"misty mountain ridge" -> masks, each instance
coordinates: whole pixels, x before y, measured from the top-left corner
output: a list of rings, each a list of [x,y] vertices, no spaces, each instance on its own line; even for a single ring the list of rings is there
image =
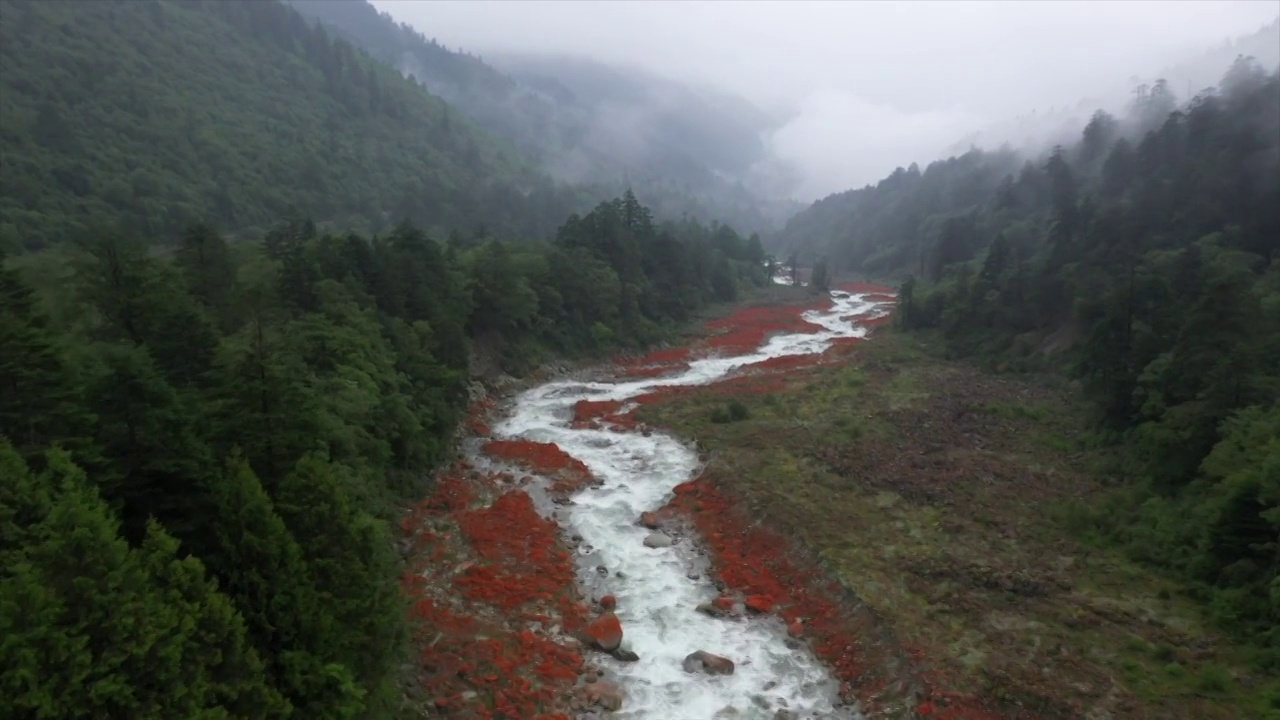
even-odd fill
[[[410,77],[491,132],[511,140],[526,157],[557,180],[588,189],[589,193],[604,199],[629,186],[661,216],[677,218],[685,214],[701,219],[728,222],[746,231],[773,229],[802,206],[793,202],[783,174],[774,172],[765,155],[764,134],[782,122],[742,98],[660,77],[644,71],[613,66],[585,58],[550,55],[481,58],[444,45],[365,2],[324,2],[320,0],[289,0],[298,11]]]
[[[1030,154],[1042,153],[1055,145],[1069,143],[1079,136],[1095,111],[1102,110],[1111,113],[1122,113],[1141,87],[1149,87],[1161,79],[1180,100],[1189,100],[1216,85],[1238,57],[1253,57],[1265,70],[1280,68],[1280,16],[1273,21],[1252,33],[1224,41],[1210,48],[1203,48],[1185,60],[1156,71],[1145,71],[1114,83],[1076,102],[1031,111],[967,134],[947,148],[947,154],[961,154],[973,147],[992,149],[1005,145]]]

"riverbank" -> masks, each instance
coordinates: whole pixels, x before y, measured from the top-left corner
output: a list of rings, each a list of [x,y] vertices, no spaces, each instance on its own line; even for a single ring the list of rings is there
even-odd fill
[[[586,398],[566,408],[578,430],[612,433],[663,427],[700,448],[704,467],[661,511],[635,521],[692,541],[706,556],[722,597],[712,606],[780,617],[795,645],[806,644],[839,680],[841,698],[873,718],[1241,718],[1248,689],[1230,645],[1202,626],[1197,608],[1178,599],[1178,588],[1114,556],[1082,546],[1072,538],[1070,506],[1106,499],[1093,466],[1100,457],[1077,443],[1087,426],[1071,388],[1052,378],[992,375],[934,356],[926,341],[881,328],[868,343],[850,336],[818,354],[780,356],[749,365],[705,386],[663,386],[660,379],[686,370],[699,356],[742,353],[777,332],[809,332],[817,328],[800,314],[829,300],[786,287],[766,298],[716,314],[687,336],[688,343],[575,373],[576,379],[655,379],[652,388],[628,401]],[[551,503],[600,484],[583,464],[551,444],[522,440],[483,443],[499,405],[490,397],[477,402],[468,424],[472,451],[551,478],[549,483],[481,463],[462,463],[443,474],[436,492],[405,522],[417,548],[408,582],[423,623],[420,695],[443,716],[557,719],[616,704],[618,688],[602,684],[578,633],[595,612],[574,573],[574,555],[583,552],[582,537],[568,537],[524,489],[549,489]],[[887,318],[874,312],[859,324],[881,327]]]
[[[1246,718],[1250,681],[1232,644],[1205,627],[1200,609],[1179,598],[1179,588],[1111,553],[1089,548],[1073,539],[1071,505],[1106,501],[1106,489],[1097,479],[1098,452],[1079,445],[1088,427],[1074,389],[1054,378],[986,374],[962,363],[940,360],[920,337],[885,331],[853,347],[847,362],[814,368],[800,362],[785,378],[728,393],[705,387],[655,398],[632,417],[696,440],[710,458],[700,479],[678,494],[671,511],[690,519],[709,541],[723,579],[745,593],[779,594],[790,601],[785,618],[804,618],[821,654],[877,716],[929,717],[1158,718]]]
[[[578,535],[567,537],[548,517],[557,504],[571,504],[570,495],[601,484],[583,464],[553,444],[513,438],[485,441],[500,410],[498,399],[553,378],[538,375],[523,381],[502,383],[496,392],[476,395],[460,447],[467,449],[459,461],[438,475],[433,493],[403,518],[408,562],[405,583],[420,630],[415,640],[419,653],[410,682],[409,705],[427,714],[482,718],[494,717],[560,719],[575,711],[616,708],[620,695],[616,688],[600,681],[582,630],[593,610],[582,598],[580,588],[593,584],[574,577],[574,556],[593,552]],[[691,336],[700,337],[695,350],[660,350],[644,358],[619,358],[618,364],[574,372],[573,377],[625,377],[664,353],[684,355],[684,362],[699,354],[732,355],[754,349],[770,334],[803,326],[799,316],[807,307],[831,308],[831,299],[792,288],[772,288],[724,314],[710,316]],[[620,417],[616,431],[643,430]],[[660,491],[642,507],[655,507],[662,502]],[[678,609],[692,614],[694,601]],[[758,674],[747,668],[745,679]]]

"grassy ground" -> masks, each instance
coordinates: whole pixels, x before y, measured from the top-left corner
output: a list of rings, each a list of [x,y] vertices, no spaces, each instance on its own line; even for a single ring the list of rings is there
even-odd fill
[[[926,339],[885,330],[860,347],[855,362],[797,374],[782,393],[728,397],[695,390],[639,410],[639,419],[696,440],[712,454],[708,472],[735,492],[761,520],[819,553],[843,582],[869,605],[907,649],[921,652],[929,669],[956,679],[959,689],[1010,701],[1049,717],[1218,719],[1260,717],[1256,697],[1263,682],[1242,672],[1238,650],[1205,626],[1199,609],[1181,598],[1178,586],[1112,553],[1089,548],[1073,538],[1071,506],[1106,501],[1107,489],[1097,480],[1100,452],[1087,447],[1087,424],[1074,391],[1059,378],[988,374],[962,363],[940,359]]]

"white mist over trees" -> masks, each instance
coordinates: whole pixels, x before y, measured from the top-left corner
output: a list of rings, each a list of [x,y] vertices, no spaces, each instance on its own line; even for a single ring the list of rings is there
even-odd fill
[[[1134,84],[1166,77],[1178,98],[1189,99],[1184,81],[1160,72],[1187,63],[1231,39],[1251,34],[1277,17],[1275,4],[1253,2],[1173,3],[720,3],[417,3],[378,1],[375,6],[439,39],[472,52],[586,56],[609,65],[632,65],[688,82],[704,83],[741,96],[786,121],[763,134],[770,155],[748,177],[760,191],[787,192],[804,201],[871,182],[912,161],[924,163],[968,148],[970,138],[988,149],[1037,141],[1046,147],[1077,134],[1097,107],[1119,112]],[[1231,53],[1198,76],[1217,79],[1235,57]],[[1028,118],[1010,133],[1002,126],[1009,118]]]

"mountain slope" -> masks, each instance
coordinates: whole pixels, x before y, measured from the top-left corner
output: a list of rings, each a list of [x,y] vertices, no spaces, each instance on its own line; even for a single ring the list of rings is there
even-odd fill
[[[91,221],[112,221],[163,237],[200,218],[234,231],[257,230],[287,214],[308,215],[323,223],[377,230],[406,217],[435,230],[481,225],[516,235],[547,234],[564,217],[571,202],[554,194],[550,181],[523,165],[515,149],[489,137],[440,100],[308,23],[290,8],[277,2],[15,2],[6,2],[0,30],[0,141],[4,149],[0,179],[0,230],[8,241],[32,248],[73,236]]]
[[[421,83],[490,131],[511,140],[528,157],[556,179],[586,188],[596,198],[614,197],[629,186],[662,217],[676,219],[684,213],[703,220],[719,219],[749,231],[774,227],[798,208],[787,200],[772,200],[738,182],[765,153],[760,136],[777,122],[742,99],[690,87],[633,70],[609,67],[586,59],[541,56],[499,58],[495,64],[447,48],[363,1],[289,0],[298,11]]]
[[[1241,58],[1218,84],[1219,88],[1177,108],[1161,91],[1147,94],[1125,121],[1097,114],[1076,143],[1006,179],[919,250],[926,263],[925,279],[907,279],[899,295],[899,318],[907,328],[927,329],[949,355],[984,358],[998,367],[1057,367],[1076,376],[1096,415],[1096,431],[1083,444],[1104,443],[1114,455],[1109,470],[1123,485],[1112,502],[1071,509],[1073,526],[1125,548],[1137,558],[1183,577],[1221,625],[1255,645],[1255,672],[1273,680],[1258,688],[1260,698],[1280,698],[1275,671],[1280,663],[1280,559],[1275,552],[1280,523],[1280,189],[1280,75]],[[877,239],[887,247],[901,247],[891,233]],[[1271,699],[1256,717],[1269,717],[1277,707]],[[1128,137],[1127,126],[1150,128]]]

